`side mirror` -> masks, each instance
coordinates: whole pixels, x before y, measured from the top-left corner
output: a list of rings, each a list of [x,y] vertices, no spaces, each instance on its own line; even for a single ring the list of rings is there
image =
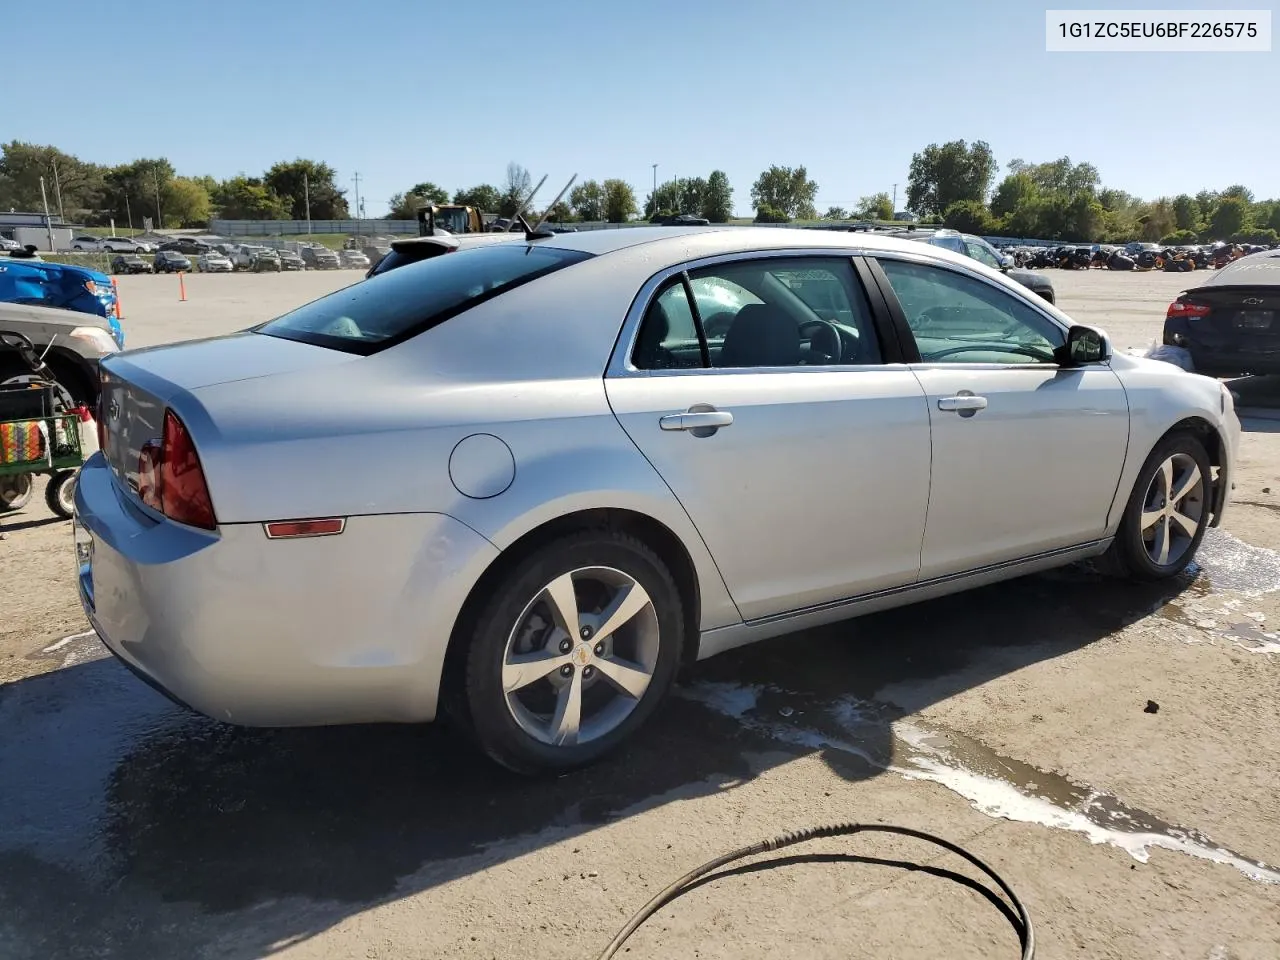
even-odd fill
[[[1007,270],[1016,266],[1016,262],[1014,258],[1008,255],[1001,255],[999,261],[999,266],[1001,270]]]
[[[1082,325],[1075,325],[1069,329],[1066,343],[1055,350],[1055,360],[1061,367],[1074,367],[1089,364],[1106,362],[1111,359],[1112,353],[1110,342],[1104,333],[1094,328]]]

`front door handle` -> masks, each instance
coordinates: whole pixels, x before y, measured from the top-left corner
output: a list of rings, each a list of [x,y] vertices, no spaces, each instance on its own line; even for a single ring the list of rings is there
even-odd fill
[[[956,396],[938,398],[937,405],[941,411],[963,412],[974,412],[985,409],[988,404],[987,398],[973,395],[960,395]]]
[[[707,436],[720,428],[730,426],[733,422],[732,412],[719,410],[702,410],[662,416],[659,421],[660,428],[665,431],[693,431],[696,436]]]

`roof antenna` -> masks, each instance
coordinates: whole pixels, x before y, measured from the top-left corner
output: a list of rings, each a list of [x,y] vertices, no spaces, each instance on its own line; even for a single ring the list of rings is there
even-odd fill
[[[547,175],[544,175],[512,217],[506,228],[503,232],[509,232],[518,220],[524,223],[527,229],[527,221],[524,221],[522,215],[524,211],[529,205],[547,178]]]
[[[578,175],[575,173],[570,180],[555,197],[534,226],[527,231],[526,236],[526,240],[532,240],[538,235],[538,231],[552,211],[573,185]]]

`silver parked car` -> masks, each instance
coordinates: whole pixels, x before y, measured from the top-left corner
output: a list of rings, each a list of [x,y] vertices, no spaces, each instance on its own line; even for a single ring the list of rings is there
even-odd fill
[[[996,270],[937,247],[862,234],[695,227],[584,232],[462,250],[386,272],[237,335],[123,353],[102,362],[106,449],[83,467],[76,493],[80,593],[91,622],[113,654],[152,683],[206,715],[251,726],[430,720],[446,710],[498,761],[519,771],[560,770],[592,761],[634,733],[665,697],[680,665],[753,641],[1092,557],[1130,578],[1159,579],[1182,572],[1225,507],[1240,433],[1231,397],[1218,382],[1156,361],[1113,355],[1104,333],[1082,326]]]

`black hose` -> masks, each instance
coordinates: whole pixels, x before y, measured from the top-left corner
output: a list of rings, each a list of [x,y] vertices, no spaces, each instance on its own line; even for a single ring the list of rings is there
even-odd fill
[[[597,960],[610,960],[624,943],[640,926],[663,906],[691,888],[695,881],[732,862],[756,855],[777,850],[815,839],[851,835],[862,832],[877,832],[903,835],[930,842],[962,857],[980,870],[994,882],[1010,901],[1017,919],[1014,925],[1022,947],[1021,960],[1033,960],[1035,949],[1033,925],[1027,910],[1012,889],[995,871],[976,856],[948,840],[920,831],[900,826],[876,824],[840,823],[804,829],[752,844],[720,856],[694,869],[659,892],[633,916],[599,955]]]

